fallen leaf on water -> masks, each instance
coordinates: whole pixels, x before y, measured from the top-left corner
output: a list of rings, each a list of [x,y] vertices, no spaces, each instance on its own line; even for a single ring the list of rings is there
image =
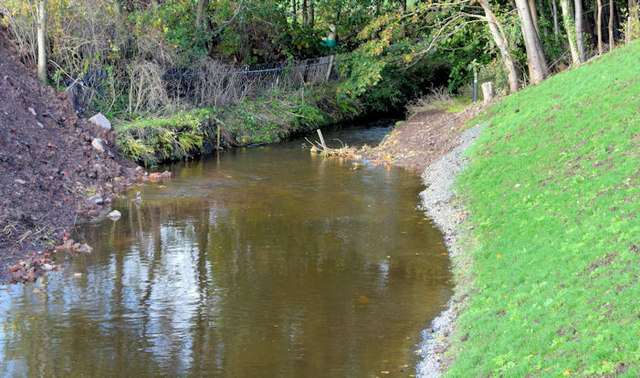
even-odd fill
[[[358,302],[361,303],[365,304],[370,302],[369,298],[363,295],[359,295],[358,298]]]
[[[383,370],[382,372],[381,370],[381,374],[385,375],[389,375],[391,373],[388,371]]]

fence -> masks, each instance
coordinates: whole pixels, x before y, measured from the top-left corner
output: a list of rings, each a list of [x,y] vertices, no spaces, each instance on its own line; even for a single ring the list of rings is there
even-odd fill
[[[272,90],[297,89],[303,86],[312,86],[318,83],[337,79],[334,55],[315,59],[308,59],[304,61],[239,67],[225,64],[210,59],[190,68],[173,68],[166,70],[150,62],[143,62],[135,66],[127,75],[129,100],[128,112],[136,112],[142,109],[153,109],[162,107],[172,100],[180,100],[199,106],[217,106],[236,103],[244,98],[254,98]],[[67,89],[75,109],[82,113],[89,107],[100,107],[105,103],[104,82],[109,78],[103,69],[84,70]]]

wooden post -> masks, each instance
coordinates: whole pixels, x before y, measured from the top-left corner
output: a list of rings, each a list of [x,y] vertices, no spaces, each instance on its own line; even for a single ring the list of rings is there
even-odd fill
[[[329,58],[328,68],[326,74],[325,81],[329,81],[331,72],[332,72],[332,68],[334,59],[334,55],[331,55]]]
[[[37,66],[38,78],[42,83],[47,84],[46,55],[47,50],[46,47],[46,0],[40,0],[37,9],[38,16],[37,27],[37,34],[38,62]]]
[[[491,82],[486,82],[482,84],[483,99],[484,98],[483,104],[486,105],[492,101],[494,97],[493,83]]]
[[[217,150],[219,151],[221,149],[220,146],[220,126],[218,123],[217,128]]]
[[[326,151],[327,147],[326,146],[325,141],[323,137],[323,135],[320,129],[317,129],[317,132],[320,139],[321,144],[324,150]]]

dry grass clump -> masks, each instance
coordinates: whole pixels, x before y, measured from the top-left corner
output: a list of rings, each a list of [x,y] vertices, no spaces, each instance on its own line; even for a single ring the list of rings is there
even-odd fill
[[[457,104],[454,97],[443,87],[439,87],[432,90],[431,93],[421,97],[407,105],[406,115],[408,119],[419,113],[436,109],[446,109],[457,106]]]

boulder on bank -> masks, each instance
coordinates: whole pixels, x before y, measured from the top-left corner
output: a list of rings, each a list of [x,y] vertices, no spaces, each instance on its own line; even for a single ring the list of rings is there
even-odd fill
[[[111,130],[111,124],[109,120],[101,113],[97,113],[97,114],[90,118],[89,119],[90,122],[107,130]]]

